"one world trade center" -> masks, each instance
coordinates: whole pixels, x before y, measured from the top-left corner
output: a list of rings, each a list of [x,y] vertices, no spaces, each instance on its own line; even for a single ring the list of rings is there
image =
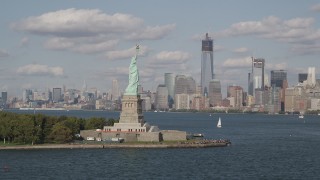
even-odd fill
[[[210,81],[215,78],[214,77],[213,58],[213,40],[208,35],[208,33],[206,33],[205,39],[202,40],[202,46],[201,65],[201,82],[202,92],[204,96],[208,96],[209,86]]]

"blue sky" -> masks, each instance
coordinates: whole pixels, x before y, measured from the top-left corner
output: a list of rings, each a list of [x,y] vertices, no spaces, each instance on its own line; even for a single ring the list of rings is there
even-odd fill
[[[142,87],[147,90],[156,90],[157,85],[164,82],[164,73],[170,72],[192,76],[200,84],[201,40],[207,32],[214,40],[214,63],[216,77],[221,80],[223,91],[229,84],[237,84],[247,89],[247,75],[250,70],[251,56],[266,59],[266,72],[270,77],[270,70],[287,69],[290,86],[297,83],[297,73],[307,72],[307,67],[314,66],[319,72],[320,64],[319,58],[320,52],[320,5],[319,1],[284,0],[280,1],[276,0],[264,1],[254,0],[232,1],[203,0],[195,2],[190,0],[168,1],[170,0],[154,1],[150,0],[124,1],[91,0],[71,1],[37,1],[33,0],[25,1],[12,0],[2,2],[0,8],[0,91],[9,91],[9,95],[22,95],[22,90],[26,88],[36,89],[42,92],[45,88],[62,87],[81,89],[84,79],[89,88],[98,88],[102,93],[111,90],[112,79],[118,79],[121,89],[125,89],[128,79],[128,68],[130,60],[134,53],[135,44],[140,44],[141,49],[138,65]]]

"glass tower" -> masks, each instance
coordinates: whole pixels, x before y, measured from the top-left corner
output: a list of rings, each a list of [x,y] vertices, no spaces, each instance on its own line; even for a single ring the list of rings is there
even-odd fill
[[[250,82],[249,87],[253,89],[249,89],[248,91],[250,95],[256,96],[255,94],[256,90],[263,91],[264,91],[264,73],[265,63],[265,59],[262,58],[256,59],[252,57],[252,71],[250,75],[249,74]]]
[[[276,86],[274,87],[278,87],[283,88],[283,84],[285,80],[286,82],[287,78],[287,72],[283,70],[272,70],[271,73],[271,86],[274,85]]]
[[[208,33],[206,33],[205,39],[202,40],[202,46],[201,65],[201,83],[202,91],[203,95],[208,96],[209,86],[210,81],[215,78],[214,77],[213,60],[213,40],[208,35]]]

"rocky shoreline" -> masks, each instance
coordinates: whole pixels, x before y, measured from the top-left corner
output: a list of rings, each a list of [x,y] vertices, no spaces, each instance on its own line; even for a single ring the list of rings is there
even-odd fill
[[[184,143],[186,142],[168,143],[159,143],[153,144],[149,143],[143,144],[139,143],[137,144],[121,143],[117,143],[95,144],[60,144],[40,145],[27,145],[5,146],[0,146],[0,150],[17,150],[38,149],[101,149],[122,148],[198,148],[219,147],[223,147],[227,146],[231,144],[230,142],[210,142],[198,141],[200,142]]]

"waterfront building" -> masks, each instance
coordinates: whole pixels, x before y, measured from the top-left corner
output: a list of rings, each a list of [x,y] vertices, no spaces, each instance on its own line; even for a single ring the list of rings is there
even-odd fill
[[[229,87],[228,85],[227,97],[229,97],[227,98],[232,97],[234,98],[230,98],[230,104],[235,108],[237,109],[241,109],[243,106],[243,88],[239,86],[234,85],[230,85]],[[232,102],[233,101],[235,102]]]
[[[172,73],[166,73],[164,74],[165,86],[167,87],[168,91],[168,104],[169,108],[172,108],[172,106],[174,103],[174,98],[175,82],[175,75]]]
[[[231,107],[235,108],[235,97],[229,97],[225,98],[229,101],[226,102],[229,102],[229,107]]]
[[[311,105],[310,110],[315,111],[316,110],[320,110],[320,99],[318,98],[312,98],[311,101]]]
[[[281,92],[281,88],[276,86],[274,83],[273,85],[268,92],[269,92],[269,97],[268,110],[269,114],[277,114],[281,109],[281,98],[280,96]]]
[[[285,93],[285,112],[305,112],[307,109],[307,102],[306,93],[304,87],[300,85],[297,85],[297,86],[286,88]]]
[[[209,98],[209,102],[210,106],[214,107],[215,106],[221,106],[222,96],[221,89],[221,85],[220,80],[216,79],[214,79],[210,81],[209,88],[209,92],[208,96]]]
[[[190,105],[191,99],[192,99],[190,95],[185,93],[181,93],[183,94],[175,94],[175,109],[190,109]]]
[[[209,109],[209,98],[202,95],[201,96],[197,95],[193,97],[191,105],[191,109],[198,110],[198,111],[205,110]]]
[[[224,98],[222,101],[222,106],[225,107],[230,107],[230,100],[228,98]]]
[[[53,88],[53,102],[60,102],[61,101],[62,93],[62,89],[60,88]]]
[[[254,93],[255,92],[254,98],[255,100],[255,105],[264,105],[265,104],[264,101],[264,91],[260,89],[255,89]]]
[[[161,85],[158,85],[157,89],[156,100],[156,109],[161,110],[167,110],[168,108],[168,91],[167,87],[163,84],[159,84]]]
[[[250,107],[254,105],[255,101],[254,96],[250,95],[247,95],[246,102],[247,102],[247,106]]]
[[[201,64],[201,87],[203,88],[202,91],[204,96],[208,96],[209,86],[210,81],[213,79],[214,79],[214,73],[213,54],[213,39],[210,39],[212,38],[208,36],[208,32],[207,34],[206,32],[205,39],[202,40],[202,45]]]

